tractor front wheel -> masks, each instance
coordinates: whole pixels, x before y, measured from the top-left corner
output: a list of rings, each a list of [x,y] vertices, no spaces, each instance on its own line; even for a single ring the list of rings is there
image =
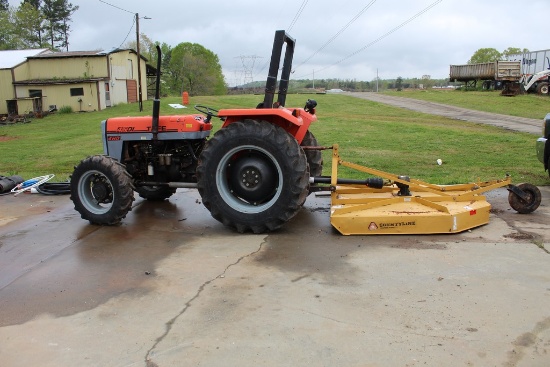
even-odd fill
[[[126,215],[131,210],[131,206],[134,199],[132,179],[122,164],[110,157],[106,156],[96,155],[87,158],[81,161],[79,165],[75,167],[74,171],[71,177],[70,185],[71,199],[75,205],[75,209],[80,213],[82,218],[88,220],[93,224],[106,225],[111,225],[118,224]]]
[[[206,207],[214,218],[226,225],[235,228],[241,233],[248,231],[259,233],[276,230],[293,217],[301,208],[307,196],[309,174],[306,156],[294,137],[278,126],[262,121],[246,120],[241,122],[236,122],[218,131],[207,143],[199,158],[197,170],[198,190]]]

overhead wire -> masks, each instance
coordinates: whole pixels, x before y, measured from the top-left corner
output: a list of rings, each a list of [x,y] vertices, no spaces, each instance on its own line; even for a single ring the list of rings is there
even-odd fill
[[[331,43],[341,34],[352,24],[367,10],[377,1],[373,0],[368,4],[361,10],[343,27],[324,44],[316,51],[310,56],[298,65],[296,68],[297,69],[311,59]]]
[[[117,6],[107,2],[103,0],[99,0],[100,2],[115,8],[132,14],[136,14],[135,13],[130,11]]]
[[[443,1],[444,0],[437,0],[399,25],[384,34],[373,41],[350,54],[336,62],[330,65],[320,69],[316,70],[316,72],[320,72],[326,70],[343,62],[354,56],[377,43],[388,36],[395,32],[425,13]],[[306,75],[302,76],[297,79],[308,76]]]
[[[107,5],[117,9],[131,14],[135,15],[137,14],[128,10],[115,5],[110,3],[103,0],[100,0],[98,1]],[[121,48],[124,43],[125,43],[133,29],[136,22],[136,21],[135,17],[134,17],[132,25],[126,36],[119,46],[118,48]]]
[[[133,19],[133,22],[125,38],[121,43],[118,48],[120,49],[124,43],[125,43],[133,29],[136,22],[135,16]]]
[[[301,14],[305,8],[308,2],[308,0],[304,0],[301,5],[293,19],[287,29],[288,32],[292,31],[291,30],[294,26],[301,15]],[[267,66],[270,61],[271,60],[267,60],[261,68],[255,75],[256,76],[260,74]]]
[[[308,0],[304,0],[301,5],[295,16],[291,22],[290,26],[286,29],[289,31],[293,28],[300,16],[308,2]]]

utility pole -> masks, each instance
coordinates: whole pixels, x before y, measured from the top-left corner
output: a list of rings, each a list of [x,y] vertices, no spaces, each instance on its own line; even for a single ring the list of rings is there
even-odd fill
[[[378,68],[377,70],[376,85],[376,91],[378,94],[378,85],[379,81],[378,72]]]
[[[313,89],[315,89],[315,80],[314,69],[313,72]]]
[[[135,14],[136,20],[136,39],[137,59],[138,63],[137,67],[138,73],[138,99],[139,109],[140,113],[143,109],[142,100],[142,95],[141,74],[141,66],[140,47],[139,26],[139,14],[137,13]]]
[[[138,63],[137,70],[138,68],[138,97],[139,111],[141,112],[143,109],[142,91],[141,68],[140,41],[139,24],[139,14],[135,12],[136,32],[136,47]],[[142,19],[153,19],[146,16]]]
[[[136,48],[138,64],[137,66],[138,76],[137,80],[138,86],[138,97],[139,111],[141,112],[143,108],[142,103],[142,96],[141,73],[141,62],[140,47],[139,24],[139,14],[119,7],[109,3],[103,0],[99,0],[99,1],[119,10],[132,14],[135,14],[136,32]],[[146,16],[142,19],[153,19]]]

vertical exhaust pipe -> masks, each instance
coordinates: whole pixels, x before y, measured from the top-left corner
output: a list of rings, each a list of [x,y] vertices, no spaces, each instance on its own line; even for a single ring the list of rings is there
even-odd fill
[[[153,102],[152,125],[153,140],[158,140],[159,114],[160,116],[160,87],[161,65],[161,61],[162,55],[161,50],[159,45],[156,46],[157,54],[157,64],[156,79],[155,94],[155,98]]]
[[[283,30],[277,30],[275,34],[268,76],[266,83],[264,100],[262,108],[273,108],[274,96],[277,86],[277,81],[280,62],[284,44],[286,43],[286,47],[285,52],[281,77],[279,84],[278,101],[278,106],[284,106],[285,105],[292,65],[295,42],[296,41]]]

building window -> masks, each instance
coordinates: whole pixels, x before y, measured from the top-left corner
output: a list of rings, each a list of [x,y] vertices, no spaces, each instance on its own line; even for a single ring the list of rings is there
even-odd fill
[[[70,91],[70,95],[73,96],[83,96],[84,94],[83,88],[71,88]]]
[[[30,98],[39,97],[39,98],[42,97],[42,90],[35,90],[29,89],[29,96]]]
[[[133,79],[133,61],[132,59],[128,59],[128,66],[127,75],[127,79]]]

